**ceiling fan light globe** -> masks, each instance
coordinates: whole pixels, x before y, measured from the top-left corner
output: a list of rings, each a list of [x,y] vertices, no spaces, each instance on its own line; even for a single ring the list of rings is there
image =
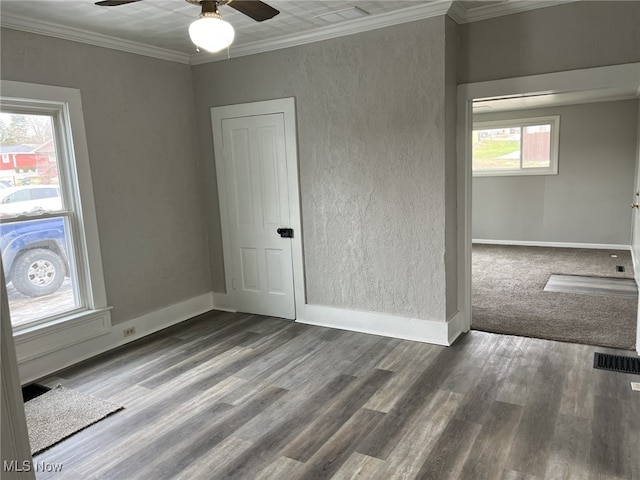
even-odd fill
[[[201,17],[191,23],[189,30],[189,34],[192,41],[197,47],[212,53],[218,52],[228,47],[233,42],[235,34],[233,27],[227,22],[219,18],[211,17]]]

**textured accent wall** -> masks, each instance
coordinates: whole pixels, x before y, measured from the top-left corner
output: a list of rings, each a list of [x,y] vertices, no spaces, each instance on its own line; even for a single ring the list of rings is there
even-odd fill
[[[460,26],[462,46],[459,57],[460,83],[466,83],[626,63],[640,62],[640,1],[582,1],[573,3],[475,22]]]
[[[274,52],[196,66],[193,70],[202,157],[207,169],[212,260],[215,290],[225,291],[214,165],[209,116],[209,107],[292,96],[296,98],[307,303],[435,320],[446,320],[445,235],[445,17],[440,17]]]
[[[113,308],[112,323],[119,323],[211,291],[208,245],[206,238],[204,200],[195,130],[194,100],[189,66],[43,36],[2,29],[2,79],[77,88],[81,91],[108,302]]]
[[[477,115],[477,121],[487,121],[528,116],[560,115],[559,174],[546,176],[478,177],[473,178],[473,238],[482,239],[609,244],[630,245],[632,214],[629,207],[634,197],[634,184],[638,127],[638,100],[626,100],[512,112]]]

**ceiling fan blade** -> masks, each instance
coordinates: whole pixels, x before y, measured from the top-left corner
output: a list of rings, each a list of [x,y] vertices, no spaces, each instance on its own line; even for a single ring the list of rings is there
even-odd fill
[[[118,6],[122,5],[136,2],[141,0],[102,0],[104,1],[99,1],[95,3],[95,5],[102,6]]]
[[[259,22],[270,19],[279,14],[280,12],[264,2],[257,0],[231,0],[227,5]]]

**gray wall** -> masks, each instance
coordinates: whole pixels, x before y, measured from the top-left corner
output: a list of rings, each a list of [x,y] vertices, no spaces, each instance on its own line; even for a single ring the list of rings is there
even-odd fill
[[[640,61],[640,2],[579,2],[458,26],[441,17],[294,48],[192,67],[11,30],[2,31],[2,79],[76,87],[82,91],[108,296],[116,323],[211,290],[224,292],[224,272],[209,110],[211,106],[295,96],[297,103],[304,239],[309,303],[443,320],[455,310],[455,194],[456,186],[452,152],[453,80],[457,75],[458,83]]]
[[[583,1],[461,25],[461,41],[464,46],[459,57],[460,83],[465,83],[578,69],[640,61],[640,1]]]
[[[77,88],[81,91],[101,244],[108,302],[113,308],[113,322],[118,323],[210,291],[211,285],[202,184],[195,132],[194,99],[189,66],[43,36],[2,29],[2,79]]]
[[[445,236],[445,17],[440,17],[298,47],[193,67],[201,150],[208,184],[211,249],[215,291],[224,291],[223,264],[209,107],[285,97],[296,96],[303,236],[308,303],[436,320],[446,319]]]
[[[476,115],[473,120],[484,121],[560,114],[559,175],[545,176],[473,177],[472,236],[477,239],[618,244],[630,245],[631,215],[629,206],[633,197],[636,148],[637,144],[638,100],[628,100],[511,112]]]

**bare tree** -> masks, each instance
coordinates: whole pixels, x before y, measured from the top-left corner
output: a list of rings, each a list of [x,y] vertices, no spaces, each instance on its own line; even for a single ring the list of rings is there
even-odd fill
[[[43,144],[53,138],[53,130],[51,117],[42,115],[33,115],[11,114],[0,119],[0,145],[15,145],[28,144],[38,146]]]
[[[30,136],[29,143],[40,145],[53,138],[52,118],[48,116],[24,115],[29,131]]]

